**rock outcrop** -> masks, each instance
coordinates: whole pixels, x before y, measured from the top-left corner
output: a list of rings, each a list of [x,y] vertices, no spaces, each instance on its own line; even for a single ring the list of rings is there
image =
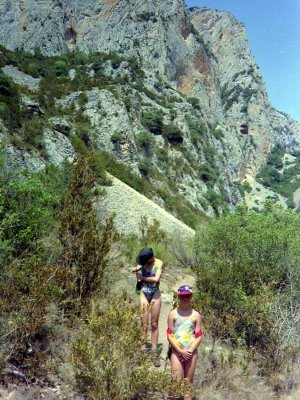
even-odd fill
[[[288,116],[274,109],[269,102],[262,75],[249,49],[244,26],[228,13],[203,7],[187,9],[183,0],[100,0],[94,1],[60,0],[0,0],[0,43],[11,50],[24,50],[32,52],[38,49],[44,54],[51,56],[73,51],[106,53],[115,52],[122,56],[138,60],[145,73],[144,86],[161,98],[173,98],[173,107],[164,106],[145,92],[139,92],[140,102],[136,108],[143,104],[144,109],[162,111],[165,124],[171,123],[180,128],[184,136],[184,153],[173,146],[166,146],[161,137],[155,136],[154,140],[160,151],[163,147],[174,166],[166,167],[154,152],[141,152],[137,144],[136,136],[144,129],[136,112],[128,111],[123,97],[116,99],[110,91],[93,89],[87,93],[88,101],[82,110],[91,123],[89,139],[95,148],[108,151],[137,170],[138,162],[145,158],[159,169],[159,174],[168,174],[175,187],[192,205],[211,214],[216,208],[211,199],[207,205],[203,196],[210,188],[227,200],[229,207],[233,207],[241,198],[236,186],[249,176],[254,177],[265,163],[271,148],[276,144],[282,144],[288,150],[300,149],[300,125]],[[197,170],[209,159],[218,169],[219,179],[207,182],[207,171],[199,175]],[[206,137],[206,147],[195,144],[195,126],[202,124],[209,133]],[[127,64],[123,63],[119,67],[107,66],[106,73],[112,76],[126,76]],[[72,93],[59,103],[65,107],[77,102],[78,93]],[[9,66],[5,72],[16,79],[25,79]],[[156,89],[158,81],[168,82],[169,88],[160,89],[160,94]],[[68,141],[64,139],[68,157],[73,157]],[[69,77],[73,81],[77,70],[70,70]],[[240,133],[241,124],[248,132],[247,136]],[[209,155],[212,147],[215,153],[214,159]],[[37,85],[38,81],[29,82],[25,85]],[[118,134],[118,142],[111,138]],[[95,71],[91,70],[89,75],[94,77]],[[48,146],[51,139],[46,133]],[[57,159],[63,159],[63,151]],[[131,92],[136,95],[137,89]],[[180,163],[181,171],[177,171]]]

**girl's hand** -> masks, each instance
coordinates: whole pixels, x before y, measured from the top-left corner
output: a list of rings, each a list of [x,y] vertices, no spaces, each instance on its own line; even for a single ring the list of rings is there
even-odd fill
[[[180,350],[180,355],[182,359],[186,361],[190,359],[191,358],[193,354],[190,350],[185,349],[181,349],[183,350]]]

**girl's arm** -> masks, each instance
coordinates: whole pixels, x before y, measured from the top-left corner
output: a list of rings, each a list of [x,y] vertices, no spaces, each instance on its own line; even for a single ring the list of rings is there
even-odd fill
[[[156,270],[155,276],[153,277],[143,277],[141,273],[139,272],[137,272],[137,275],[138,279],[142,280],[146,282],[152,283],[156,283],[160,280],[162,273],[163,262],[162,261],[157,259],[158,266]]]
[[[197,312],[195,316],[196,320],[195,330],[196,336],[194,341],[192,345],[189,350],[192,352],[193,352],[196,350],[200,343],[202,339],[201,321],[201,317],[199,313]]]
[[[170,344],[176,351],[180,353],[181,348],[178,343],[175,339],[172,332],[173,332],[174,316],[174,310],[173,310],[169,313],[168,318],[168,324],[167,335],[167,339]]]

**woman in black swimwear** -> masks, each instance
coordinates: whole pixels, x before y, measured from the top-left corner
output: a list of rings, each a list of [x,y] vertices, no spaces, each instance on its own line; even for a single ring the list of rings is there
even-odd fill
[[[159,288],[159,283],[162,273],[163,262],[155,257],[152,248],[143,248],[140,252],[136,260],[138,265],[142,267],[137,271],[135,272],[138,279],[142,281],[142,287],[140,293],[140,300],[141,314],[143,326],[143,339],[146,340],[149,317],[151,318],[151,339],[153,358],[153,364],[158,367],[160,366],[160,361],[157,355],[157,347],[159,334],[158,327],[158,322],[161,305],[161,294]]]

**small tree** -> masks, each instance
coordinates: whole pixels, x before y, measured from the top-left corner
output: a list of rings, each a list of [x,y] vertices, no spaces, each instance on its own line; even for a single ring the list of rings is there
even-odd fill
[[[64,200],[63,210],[60,215],[60,240],[63,246],[61,262],[66,271],[69,275],[70,281],[66,281],[68,288],[68,293],[72,300],[79,302],[79,306],[83,306],[87,304],[88,300],[99,290],[105,269],[109,259],[109,255],[112,244],[117,238],[112,217],[108,219],[101,233],[100,230],[97,214],[93,204],[94,195],[93,191],[95,187],[98,166],[95,158],[91,152],[77,159],[74,165],[73,174],[73,178],[71,182],[66,196]]]

